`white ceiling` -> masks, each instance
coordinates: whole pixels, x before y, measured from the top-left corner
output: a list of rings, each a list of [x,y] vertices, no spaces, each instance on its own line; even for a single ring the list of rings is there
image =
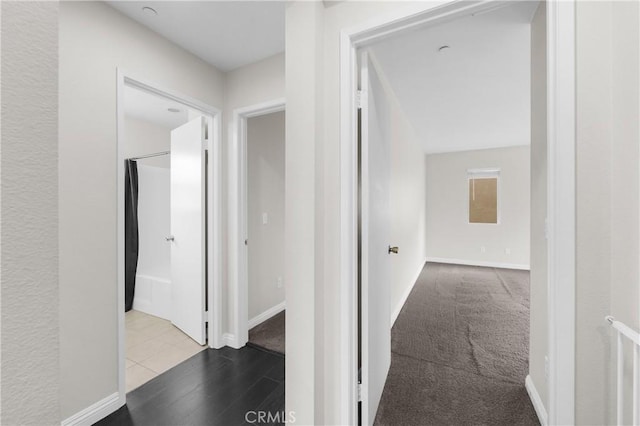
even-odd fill
[[[427,153],[446,152],[523,145],[530,144],[530,22],[538,2],[518,2],[511,5],[485,13],[462,18],[436,26],[422,29],[384,41],[372,47],[372,51],[407,117]],[[451,47],[440,54],[438,50],[443,44]]]
[[[266,1],[106,1],[109,5],[225,72],[260,60],[284,51],[285,33],[285,1]],[[159,13],[156,17],[141,10],[146,6],[151,7]]]
[[[125,114],[131,117],[147,121],[166,128],[170,130],[180,126],[188,121],[189,113],[189,109],[185,106],[179,103],[130,86],[125,86],[124,95],[124,108]],[[181,110],[178,112],[170,112],[167,108],[175,108]]]

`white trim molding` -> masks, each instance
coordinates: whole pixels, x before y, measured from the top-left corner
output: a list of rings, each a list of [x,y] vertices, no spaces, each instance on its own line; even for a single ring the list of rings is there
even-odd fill
[[[286,309],[286,301],[284,301],[268,309],[263,312],[252,318],[248,322],[248,328],[250,329],[256,326],[278,314]]]
[[[60,426],[90,426],[104,418],[124,405],[124,400],[121,400],[119,392],[115,392],[81,411],[62,421]]]
[[[431,257],[427,257],[427,262],[441,263],[448,264],[464,265],[484,267],[489,267],[507,269],[526,270],[530,270],[530,265],[522,264],[516,264],[500,262],[470,260],[447,258]]]
[[[538,392],[530,375],[527,375],[525,381],[525,387],[536,413],[539,420],[542,426],[548,426],[548,419],[547,412],[544,406],[544,404]]]
[[[285,110],[286,102],[284,98],[280,98],[233,110],[233,119],[229,145],[228,160],[229,167],[228,174],[228,245],[229,299],[232,322],[229,327],[230,331],[229,335],[234,335],[232,347],[239,348],[245,345],[248,340],[248,270],[247,247],[245,243],[247,236],[247,119]]]
[[[425,267],[428,260],[427,258],[422,264],[417,273],[412,283],[407,288],[403,294],[400,300],[392,312],[391,321],[392,328],[409,296],[416,284],[420,275]]]
[[[550,424],[574,424],[575,410],[575,217],[575,0],[552,0],[547,3],[547,38],[548,190],[548,255],[549,273],[548,277],[549,377],[549,395],[548,418]],[[339,350],[340,401],[339,424],[358,424],[357,311],[357,228],[358,222],[357,199],[357,111],[356,107],[357,81],[357,50],[403,31],[435,24],[509,3],[501,0],[475,1],[453,1],[438,5],[427,5],[421,10],[399,10],[353,28],[343,29],[340,36],[340,216],[340,339]]]
[[[224,333],[222,336],[222,341],[224,346],[228,346],[233,348],[236,349],[240,349],[244,344],[240,345],[239,346],[236,338],[234,334],[228,333]]]
[[[575,0],[555,0],[547,2],[547,149],[548,172],[547,195],[548,241],[548,324],[549,369],[548,398],[548,424],[559,425],[575,424],[575,331],[576,203],[576,93]]]

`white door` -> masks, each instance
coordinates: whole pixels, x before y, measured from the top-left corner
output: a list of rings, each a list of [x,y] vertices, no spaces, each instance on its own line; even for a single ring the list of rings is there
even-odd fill
[[[390,365],[390,283],[389,222],[390,148],[388,103],[378,77],[367,53],[363,51],[361,58],[361,157],[362,200],[361,223],[362,228],[361,253],[361,331],[362,363],[361,372],[362,412],[362,425],[373,424]]]
[[[171,278],[172,300],[172,323],[201,345],[205,345],[205,216],[205,152],[204,147],[205,133],[204,129],[205,121],[203,117],[199,117],[171,131],[171,237]]]

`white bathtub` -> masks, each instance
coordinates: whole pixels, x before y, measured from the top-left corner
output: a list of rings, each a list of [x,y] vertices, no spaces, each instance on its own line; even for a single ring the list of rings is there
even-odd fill
[[[137,275],[133,305],[133,309],[139,311],[165,319],[171,320],[171,282],[167,279],[145,275]]]

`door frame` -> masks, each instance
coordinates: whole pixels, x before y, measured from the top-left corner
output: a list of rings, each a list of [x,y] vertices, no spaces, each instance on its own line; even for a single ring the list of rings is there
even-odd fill
[[[548,232],[548,344],[549,366],[548,389],[548,424],[574,424],[575,414],[575,196],[575,117],[575,0],[549,0],[547,4],[547,82],[548,206],[547,210]],[[339,386],[341,393],[340,422],[344,424],[357,424],[358,391],[357,376],[357,143],[357,50],[400,32],[449,20],[483,10],[495,8],[508,3],[501,0],[463,2],[454,1],[418,12],[409,12],[393,16],[387,15],[365,25],[340,31],[340,102],[341,188],[340,277],[341,323],[339,364],[341,381]]]
[[[286,99],[279,98],[244,107],[238,108],[233,111],[232,127],[228,156],[229,171],[228,198],[229,202],[228,211],[228,248],[229,282],[230,316],[232,323],[229,327],[230,333],[224,336],[226,344],[237,349],[243,347],[248,341],[248,261],[246,240],[247,234],[247,119],[286,110]]]
[[[208,182],[207,203],[207,269],[208,309],[206,319],[208,323],[208,346],[215,349],[222,347],[222,335],[221,264],[221,174],[221,110],[198,100],[139,78],[119,68],[117,72],[116,99],[117,130],[117,154],[116,158],[117,182],[117,197],[116,201],[117,219],[117,310],[118,386],[119,401],[122,405],[126,402],[125,367],[125,336],[124,287],[125,283],[124,274],[124,148],[125,135],[124,122],[125,117],[124,100],[125,86],[130,86],[177,102],[191,108],[201,111],[206,118],[211,131],[207,148],[209,155],[207,169]]]

